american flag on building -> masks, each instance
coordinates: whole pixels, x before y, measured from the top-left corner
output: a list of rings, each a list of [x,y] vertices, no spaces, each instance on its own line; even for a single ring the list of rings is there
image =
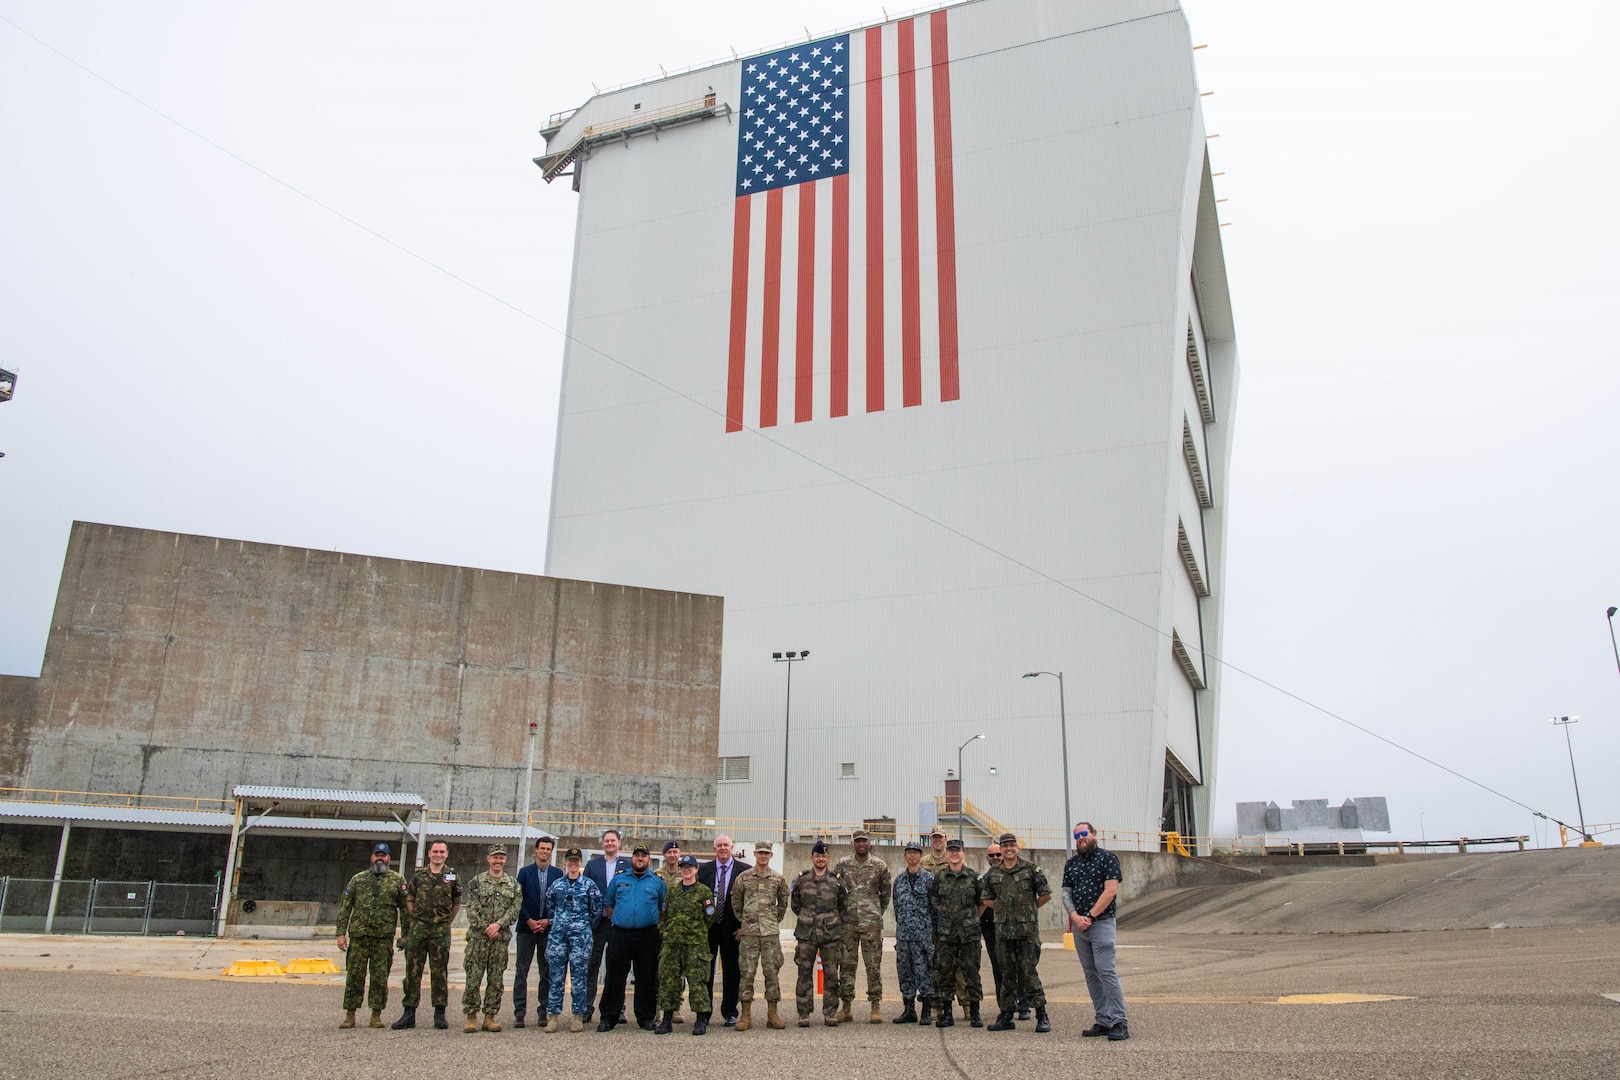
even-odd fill
[[[725,429],[731,431],[955,400],[959,397],[955,230],[947,15],[943,11],[754,56],[742,62]]]

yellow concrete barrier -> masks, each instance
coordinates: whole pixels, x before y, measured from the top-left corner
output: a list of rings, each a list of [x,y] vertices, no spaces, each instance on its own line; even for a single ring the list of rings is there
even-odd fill
[[[285,971],[288,974],[328,974],[341,973],[341,969],[329,958],[293,958],[288,961]]]
[[[286,973],[275,960],[248,959],[234,961],[221,972],[226,976],[247,977],[279,976]]]
[[[1063,949],[1066,951],[1076,951],[1074,939],[1072,932],[1065,932],[1063,939]]]

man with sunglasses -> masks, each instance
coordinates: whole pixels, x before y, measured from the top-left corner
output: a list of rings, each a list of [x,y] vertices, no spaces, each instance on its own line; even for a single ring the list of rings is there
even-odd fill
[[[1122,879],[1120,861],[1115,854],[1099,847],[1095,827],[1083,820],[1074,826],[1075,854],[1065,862],[1061,892],[1069,926],[1095,1011],[1095,1024],[1081,1033],[1087,1037],[1105,1036],[1112,1042],[1129,1038],[1123,994],[1115,964],[1116,936],[1116,897]]]

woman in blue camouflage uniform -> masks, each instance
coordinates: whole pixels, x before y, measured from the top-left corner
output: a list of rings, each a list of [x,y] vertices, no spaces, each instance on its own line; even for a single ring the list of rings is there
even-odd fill
[[[592,927],[600,915],[603,901],[596,884],[582,874],[582,853],[579,848],[570,848],[564,853],[565,875],[554,882],[548,891],[546,906],[552,921],[546,954],[551,976],[547,1011],[550,1016],[545,1031],[558,1032],[565,980],[571,978],[572,1014],[570,1031],[581,1032],[587,1004],[587,974],[592,946]]]

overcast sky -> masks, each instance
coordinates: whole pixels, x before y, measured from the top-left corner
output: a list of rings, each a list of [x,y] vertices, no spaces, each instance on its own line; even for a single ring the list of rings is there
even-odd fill
[[[0,366],[20,370],[17,396],[0,418],[0,673],[38,674],[70,524],[74,519],[541,573],[576,198],[563,182],[547,188],[532,164],[545,118],[611,85],[884,17],[877,3],[712,2],[702,7],[637,0],[602,5],[366,3],[73,3],[0,1]],[[1569,761],[1551,714],[1581,715],[1572,732],[1588,822],[1620,821],[1620,684],[1603,609],[1620,601],[1620,486],[1615,479],[1620,247],[1611,52],[1620,22],[1616,4],[1187,2],[1218,179],[1242,370],[1230,493],[1226,661],[1547,813],[1575,820]],[[1542,833],[1529,811],[1394,750],[1299,701],[1230,671],[1222,704],[1216,830],[1230,829],[1237,800],[1387,795],[1397,833],[1407,838]]]

